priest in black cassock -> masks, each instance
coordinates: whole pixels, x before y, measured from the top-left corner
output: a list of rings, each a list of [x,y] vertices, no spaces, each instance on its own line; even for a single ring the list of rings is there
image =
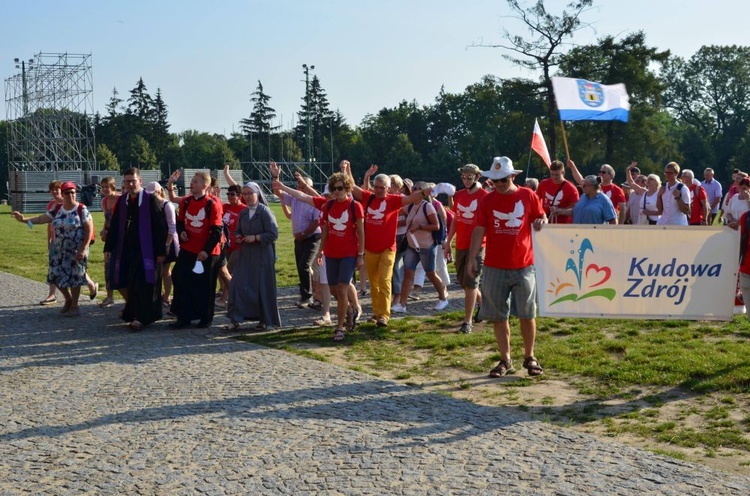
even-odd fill
[[[162,308],[161,291],[162,287],[161,266],[166,257],[167,226],[165,216],[157,198],[143,189],[140,171],[136,168],[130,168],[124,172],[123,193],[117,202],[106,237],[104,253],[109,259],[110,278],[113,288],[120,290],[126,301],[122,314],[122,319],[127,322],[131,330],[137,332],[147,325],[162,318]]]

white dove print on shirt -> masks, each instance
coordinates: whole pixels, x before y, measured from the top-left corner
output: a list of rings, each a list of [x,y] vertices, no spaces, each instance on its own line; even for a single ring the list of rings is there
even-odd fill
[[[205,208],[199,211],[196,215],[192,215],[188,212],[184,213],[187,219],[192,227],[198,228],[202,226],[206,216]]]
[[[386,202],[382,201],[378,209],[373,209],[369,206],[367,209],[368,214],[371,215],[373,220],[378,220],[383,219],[386,206]]]
[[[562,196],[557,194],[554,196],[547,192],[545,192],[545,195],[546,199],[551,206],[557,206],[559,205],[561,200],[562,200]]]
[[[457,205],[459,211],[462,217],[466,219],[470,219],[474,218],[477,205],[477,200],[475,199],[467,206],[463,206],[460,204]]]
[[[332,226],[334,230],[339,231],[343,231],[346,229],[346,225],[349,219],[349,214],[348,210],[344,210],[340,218],[333,217],[329,212],[328,217],[328,221]]]
[[[494,218],[501,220],[506,220],[506,227],[517,227],[521,226],[522,222],[521,218],[523,217],[524,213],[524,207],[523,202],[520,200],[516,202],[513,211],[508,213],[500,212],[493,210]]]

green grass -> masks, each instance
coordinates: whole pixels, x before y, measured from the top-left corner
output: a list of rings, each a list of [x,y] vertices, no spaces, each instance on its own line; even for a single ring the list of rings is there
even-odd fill
[[[31,230],[24,224],[17,222],[10,214],[11,210],[9,206],[0,206],[0,249],[3,255],[0,259],[0,270],[41,282],[46,282],[47,272],[46,225],[35,225]],[[294,285],[297,277],[294,261],[294,248],[289,221],[281,211],[280,204],[274,202],[271,206],[279,225],[279,238],[276,245],[278,257],[277,266],[277,284],[281,287]],[[93,281],[104,281],[103,259],[103,244],[98,237],[96,243],[91,247],[88,270]],[[103,213],[93,211],[92,216],[98,234],[103,224]],[[25,212],[26,216],[39,214],[34,212]]]

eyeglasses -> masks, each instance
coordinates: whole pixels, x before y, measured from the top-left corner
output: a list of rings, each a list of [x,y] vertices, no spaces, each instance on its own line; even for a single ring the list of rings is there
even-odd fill
[[[664,174],[674,174],[677,173],[673,170],[666,170],[665,169]]]
[[[609,174],[609,172],[605,170],[600,170],[599,172],[600,176],[602,174]]]
[[[493,183],[504,183],[508,182],[509,178],[507,177],[499,179],[496,180],[493,180]]]
[[[129,183],[134,184],[138,181],[136,179],[132,179],[130,180],[123,180],[122,182],[125,184]]]
[[[461,179],[464,180],[473,180],[477,177],[474,175],[461,175]]]
[[[70,190],[62,193],[62,194],[67,195],[75,195],[76,193],[76,191],[74,190]]]
[[[345,187],[343,186],[333,186],[331,189],[331,191],[344,191],[345,189]]]

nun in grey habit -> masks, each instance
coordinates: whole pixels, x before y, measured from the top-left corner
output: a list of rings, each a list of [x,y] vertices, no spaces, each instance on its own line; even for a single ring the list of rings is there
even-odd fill
[[[256,182],[247,182],[242,189],[242,195],[247,207],[240,213],[236,229],[232,234],[236,243],[240,245],[239,255],[233,270],[227,305],[227,316],[231,321],[228,330],[236,330],[244,320],[259,321],[256,330],[263,330],[269,327],[280,327],[281,323],[277,305],[277,294],[275,274],[275,242],[278,236],[278,226],[275,217],[268,206],[265,196]]]

